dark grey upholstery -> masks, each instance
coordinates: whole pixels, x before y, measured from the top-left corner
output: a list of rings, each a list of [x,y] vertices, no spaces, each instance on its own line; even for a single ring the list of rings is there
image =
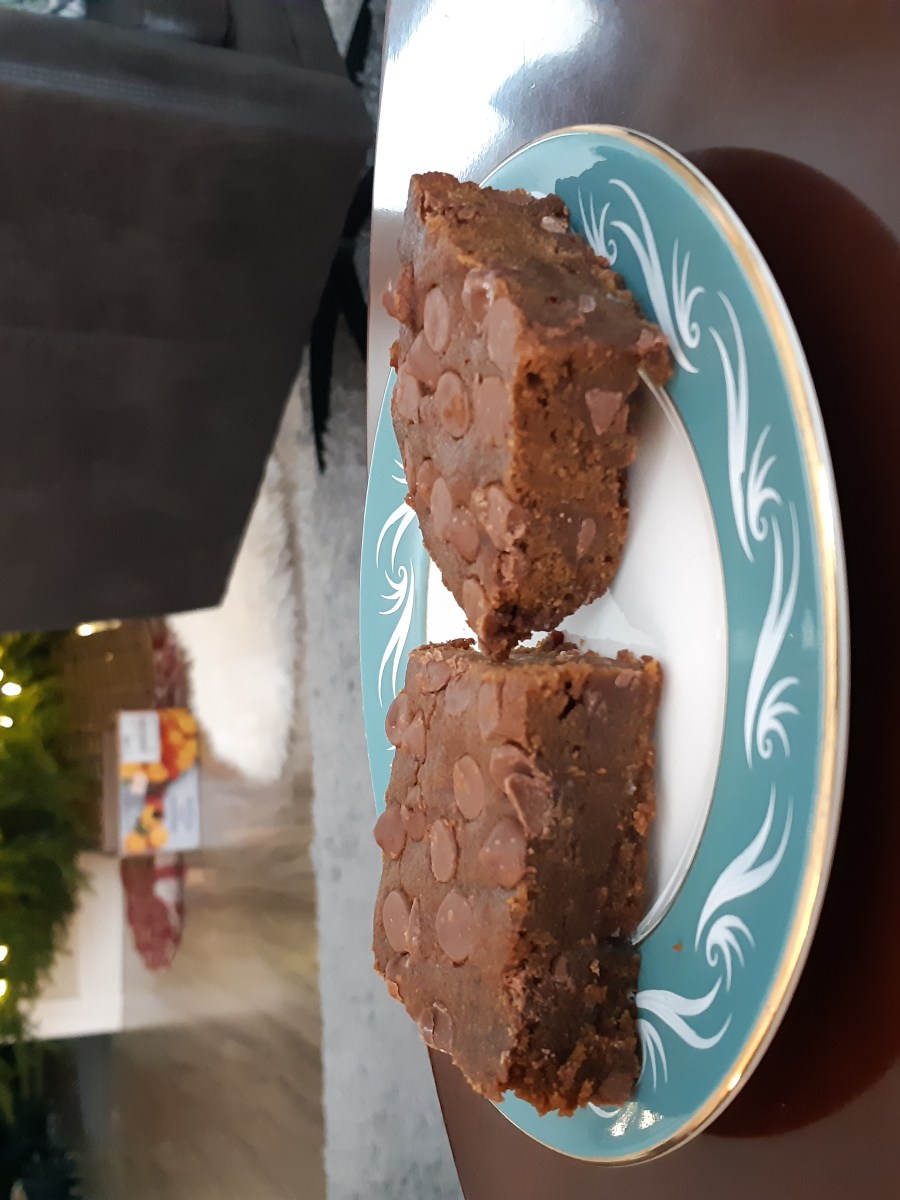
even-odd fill
[[[334,69],[337,57],[319,4],[258,0],[229,4],[223,45],[200,44],[221,28],[221,3],[176,2],[132,7],[165,8],[174,23],[179,13],[195,40],[97,21],[59,21],[0,10],[0,388],[0,629],[66,627],[91,618],[146,616],[213,604],[221,597],[370,141],[371,128],[353,86]]]

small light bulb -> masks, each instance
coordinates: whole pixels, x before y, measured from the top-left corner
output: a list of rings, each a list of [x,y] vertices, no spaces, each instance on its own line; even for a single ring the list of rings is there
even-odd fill
[[[0,727],[4,728],[8,728],[12,727],[14,723],[12,718],[6,715],[0,715]]]
[[[78,636],[85,637],[92,635],[95,632],[93,624],[89,623],[82,623],[76,627],[75,631]]]
[[[4,673],[2,669],[0,669],[0,680],[2,680],[4,676]]]
[[[0,945],[0,963],[5,962],[8,957],[9,951],[9,947],[6,945]]]
[[[0,979],[0,998],[4,998],[7,993],[8,989],[8,982],[4,979]]]
[[[0,692],[7,697],[15,697],[20,695],[22,691],[22,687],[14,682],[10,681],[3,684],[0,688]]]

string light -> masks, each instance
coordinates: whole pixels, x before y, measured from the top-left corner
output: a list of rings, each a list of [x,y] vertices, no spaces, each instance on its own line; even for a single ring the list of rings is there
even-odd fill
[[[11,697],[15,697],[20,695],[22,691],[22,687],[14,682],[10,681],[3,684],[0,690],[4,696]]]
[[[9,951],[9,947],[6,945],[0,945],[0,963],[5,962],[8,957]]]
[[[0,979],[0,999],[6,996],[8,989],[8,982],[4,979]]]
[[[14,722],[12,718],[6,715],[0,715],[0,727],[5,728],[9,728],[13,726]]]
[[[83,637],[91,636],[92,634],[120,629],[122,621],[118,619],[111,620],[97,621],[83,623],[77,626],[75,630],[76,634]]]

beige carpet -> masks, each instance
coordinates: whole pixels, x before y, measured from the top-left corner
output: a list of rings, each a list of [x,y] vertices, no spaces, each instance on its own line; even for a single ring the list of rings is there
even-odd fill
[[[317,882],[326,1146],[325,1161],[329,1200],[455,1200],[460,1192],[424,1046],[411,1022],[372,970],[371,919],[381,857],[371,835],[374,816],[365,746],[359,681],[358,580],[366,472],[364,369],[344,339],[338,352],[325,475],[317,474],[303,406],[288,413],[288,423],[297,418],[296,520],[302,552],[305,623],[306,695],[313,761],[313,856]]]

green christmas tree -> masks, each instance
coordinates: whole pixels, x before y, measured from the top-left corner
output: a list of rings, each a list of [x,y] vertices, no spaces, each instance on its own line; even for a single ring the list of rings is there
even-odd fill
[[[48,1057],[59,1057],[60,1051],[35,1042],[21,1043],[0,1047],[0,1197],[16,1200],[75,1200],[80,1194],[78,1176],[72,1156],[57,1143],[53,1135],[54,1116],[47,1098],[45,1065]]]
[[[64,736],[66,716],[62,691],[53,661],[54,637],[47,635],[15,635],[0,639],[0,1038],[24,1037],[23,1007],[35,997],[60,948],[83,881],[78,868],[78,854],[84,842],[79,815],[85,783],[66,759]]]
[[[71,1156],[66,1152],[50,1146],[42,1153],[34,1155],[13,1187],[11,1194],[12,1200],[73,1200],[80,1195],[78,1178]]]

